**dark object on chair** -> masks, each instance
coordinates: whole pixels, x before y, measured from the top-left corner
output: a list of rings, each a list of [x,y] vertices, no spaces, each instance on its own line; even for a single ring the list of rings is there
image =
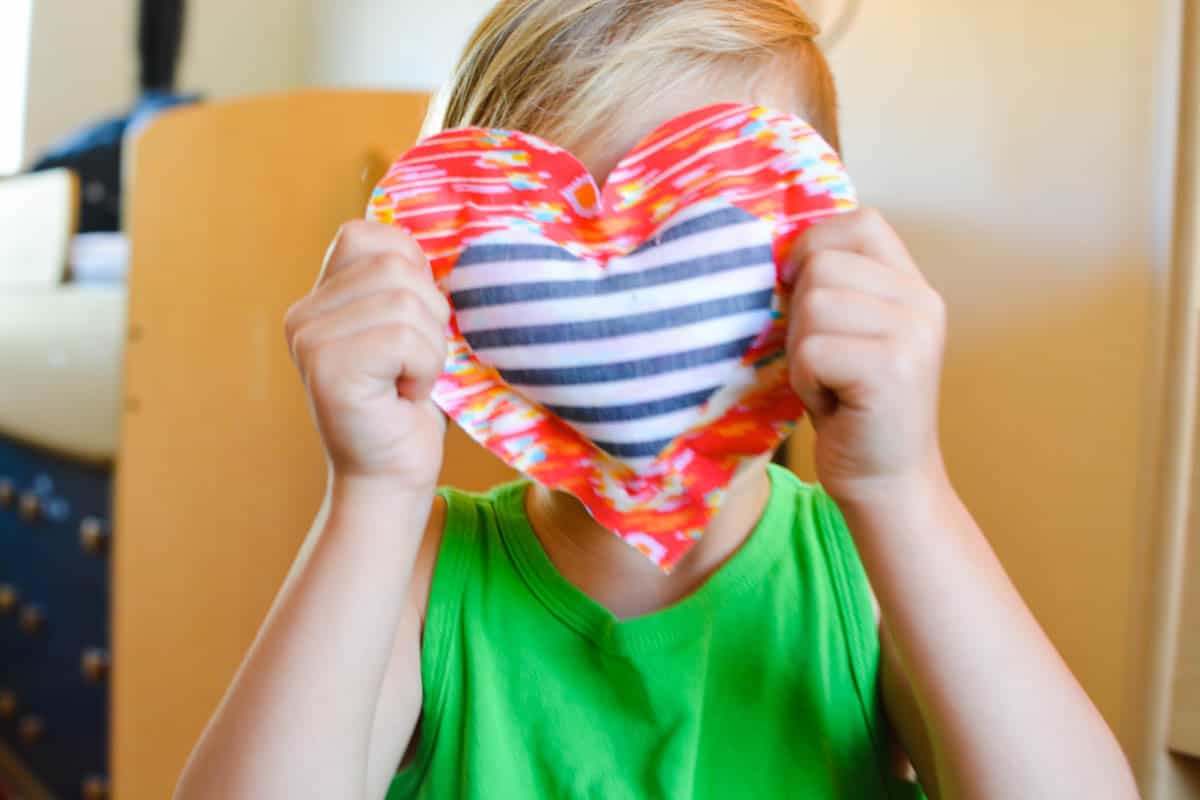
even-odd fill
[[[138,43],[140,63],[140,99],[126,113],[97,122],[71,134],[37,159],[31,169],[36,171],[61,167],[69,168],[79,175],[80,190],[79,232],[120,231],[122,156],[122,144],[127,133],[137,130],[159,114],[177,106],[197,102],[200,96],[175,94],[174,88],[185,15],[184,0],[142,0],[140,8]]]
[[[176,74],[182,39],[185,16],[185,0],[142,0],[140,7],[138,42],[140,70],[140,85],[143,91],[170,92],[174,89]]]

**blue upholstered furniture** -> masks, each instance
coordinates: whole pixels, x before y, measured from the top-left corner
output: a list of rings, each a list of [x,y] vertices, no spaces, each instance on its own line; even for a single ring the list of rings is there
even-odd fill
[[[0,735],[9,750],[54,795],[61,798],[101,797],[107,759],[107,734],[109,567],[108,552],[111,473],[108,467],[87,464],[0,436]]]

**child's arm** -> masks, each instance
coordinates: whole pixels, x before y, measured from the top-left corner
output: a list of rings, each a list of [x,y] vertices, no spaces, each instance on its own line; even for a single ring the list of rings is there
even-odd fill
[[[428,398],[445,356],[444,326],[450,314],[418,246],[398,229],[358,221],[343,227],[314,291],[291,309],[287,322],[288,342],[305,384],[331,466],[326,502],[291,572],[229,690],[189,760],[176,791],[176,798],[381,798],[412,733],[420,711],[419,636],[431,544],[439,538],[442,510],[433,503],[445,423]],[[378,705],[385,707],[386,723],[374,724]]]
[[[843,511],[882,609],[885,701],[899,735],[912,754],[929,795],[944,798],[1134,798],[1138,794],[1124,756],[1109,729],[1016,592],[975,521],[955,493],[944,469],[937,433],[938,397],[945,327],[943,302],[924,280],[901,241],[877,212],[861,211],[817,224],[797,243],[789,352],[793,382],[808,407],[817,434],[816,461],[821,481]],[[898,702],[909,692],[913,703]]]

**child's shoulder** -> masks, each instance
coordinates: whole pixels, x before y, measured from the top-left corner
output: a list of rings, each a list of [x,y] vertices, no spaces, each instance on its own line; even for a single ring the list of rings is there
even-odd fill
[[[485,491],[472,491],[449,486],[438,487],[437,497],[444,509],[443,530],[455,533],[483,533],[498,526],[503,518],[518,515],[524,517],[524,497],[530,485],[530,480],[524,479],[499,485]]]
[[[439,487],[433,501],[410,579],[410,601],[423,624],[426,620],[436,577],[440,574],[461,572],[474,547],[488,539],[488,534],[497,532],[496,512],[498,508],[522,508],[521,501],[529,481],[518,481],[496,487],[486,492],[472,492],[448,486]]]
[[[503,518],[524,519],[524,496],[529,484],[529,480],[518,480],[483,492],[469,491],[449,486],[438,487],[415,565],[411,582],[414,601],[424,621],[436,578],[440,583],[453,585],[461,583],[472,564],[477,565],[482,551],[498,541]]]

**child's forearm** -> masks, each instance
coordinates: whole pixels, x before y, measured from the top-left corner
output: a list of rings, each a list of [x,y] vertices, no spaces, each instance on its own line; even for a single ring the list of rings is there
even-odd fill
[[[1127,763],[1108,727],[1022,601],[979,528],[940,470],[937,477],[889,493],[888,501],[842,506],[880,603],[884,619],[926,729],[936,765],[937,794],[945,798],[1079,797],[1132,798],[1138,795]]]
[[[430,512],[434,492],[397,492],[385,485],[332,479],[323,509],[241,668],[186,767],[175,796],[180,799],[209,798],[320,797],[359,798],[366,797],[368,752],[375,705],[402,616],[410,606],[409,580]],[[415,703],[406,726],[411,730],[419,711],[419,674],[413,674]],[[415,635],[411,646],[420,647]]]

